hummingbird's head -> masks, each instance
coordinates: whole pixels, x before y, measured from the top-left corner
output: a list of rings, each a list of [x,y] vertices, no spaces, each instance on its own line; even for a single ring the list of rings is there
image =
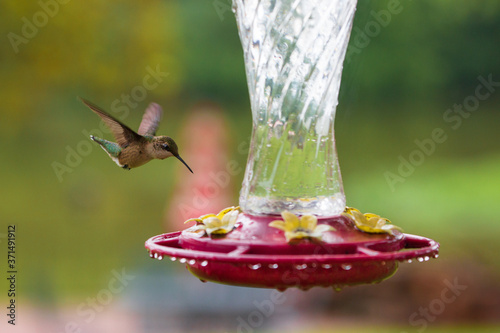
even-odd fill
[[[160,136],[156,138],[154,145],[156,149],[155,149],[159,159],[164,159],[168,157],[173,156],[180,160],[189,170],[192,174],[193,172],[191,169],[186,163],[180,156],[178,152],[178,148],[177,145],[173,139],[167,136]]]

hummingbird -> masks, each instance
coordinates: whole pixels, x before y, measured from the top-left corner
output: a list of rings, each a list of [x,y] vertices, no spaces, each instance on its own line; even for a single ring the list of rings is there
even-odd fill
[[[174,140],[167,136],[155,136],[158,127],[162,117],[163,112],[161,106],[155,103],[151,103],[146,109],[137,133],[118,120],[87,100],[80,98],[84,104],[100,117],[109,128],[117,142],[111,142],[91,135],[90,138],[101,146],[116,164],[124,169],[136,168],[154,159],[164,159],[173,156],[179,160],[193,173],[191,169],[178,153],[178,148]]]

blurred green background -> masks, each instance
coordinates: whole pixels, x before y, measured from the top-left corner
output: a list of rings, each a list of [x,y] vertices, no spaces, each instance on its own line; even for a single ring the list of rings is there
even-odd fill
[[[166,204],[174,195],[175,173],[184,166],[172,160],[157,161],[129,172],[118,169],[95,144],[87,145],[89,131],[98,129],[99,119],[77,100],[77,96],[85,97],[109,111],[115,105],[123,107],[122,94],[131,94],[151,70],[163,73],[156,88],[147,91],[147,96],[123,109],[126,124],[136,129],[146,106],[153,101],[162,105],[166,113],[158,133],[179,138],[191,107],[199,101],[211,100],[221,106],[229,128],[229,157],[244,166],[247,155],[237,151],[238,144],[248,139],[252,125],[241,46],[228,0],[204,1],[189,0],[136,2],[124,1],[17,2],[8,0],[0,4],[0,80],[0,140],[1,162],[0,247],[5,259],[7,225],[17,225],[17,247],[19,320],[22,325],[23,306],[35,314],[47,308],[48,318],[72,318],[64,313],[98,291],[110,280],[110,270],[124,268],[138,274],[158,271],[157,280],[170,274],[183,274],[166,263],[149,260],[143,241],[154,235],[172,230],[162,224]],[[394,331],[418,331],[418,327],[408,327],[408,317],[439,294],[439,288],[426,299],[415,298],[419,293],[395,292],[402,283],[426,288],[425,281],[441,284],[445,277],[469,283],[468,295],[461,300],[459,312],[454,303],[429,324],[470,327],[472,331],[498,324],[500,313],[500,260],[500,221],[497,211],[500,185],[499,108],[500,102],[500,2],[493,0],[359,1],[344,71],[336,122],[336,139],[348,205],[388,217],[407,232],[431,237],[442,244],[440,259],[423,264],[401,265],[400,274],[378,286],[358,287],[322,298],[324,305],[314,311],[340,323],[339,331],[356,331],[359,315],[371,318],[372,327],[394,327]],[[402,178],[398,171],[401,164],[420,154],[415,140],[428,142],[436,128],[442,129],[447,140],[439,144]],[[408,305],[408,311],[392,317],[393,305],[378,315],[364,311],[366,304],[376,307],[385,294],[393,292]],[[307,331],[325,330],[315,314],[307,314]],[[475,98],[478,87],[482,85],[480,77],[493,82],[486,98]],[[384,22],[376,19],[396,2],[398,10]],[[243,176],[242,172],[234,177],[234,204]],[[2,278],[0,300],[7,305],[7,283]],[[222,330],[234,332],[237,323],[232,316]],[[64,320],[47,324],[55,331],[64,331]],[[304,300],[291,313],[308,302],[315,303],[313,296],[301,296]],[[286,314],[273,321],[276,325],[291,320]],[[0,260],[1,277],[6,270],[6,259]],[[155,333],[157,328],[144,325],[142,331]],[[85,156],[67,157],[82,148]],[[467,102],[462,113],[452,111]],[[262,331],[273,332],[273,327],[263,326]],[[182,154],[188,164],[193,157]],[[351,313],[342,306],[350,303]],[[477,313],[466,316],[475,306]],[[201,131],[190,135],[203,136]]]

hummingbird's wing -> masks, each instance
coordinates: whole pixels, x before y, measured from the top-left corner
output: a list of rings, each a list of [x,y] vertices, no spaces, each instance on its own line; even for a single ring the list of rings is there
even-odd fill
[[[157,129],[162,118],[163,112],[161,106],[155,103],[151,103],[146,109],[141,122],[140,126],[138,130],[138,134],[145,136],[155,136]]]
[[[87,106],[98,115],[101,116],[100,117],[110,129],[117,142],[120,147],[124,148],[128,146],[130,142],[133,142],[141,139],[141,136],[119,121],[95,105],[88,101],[82,98],[80,98],[85,105]]]

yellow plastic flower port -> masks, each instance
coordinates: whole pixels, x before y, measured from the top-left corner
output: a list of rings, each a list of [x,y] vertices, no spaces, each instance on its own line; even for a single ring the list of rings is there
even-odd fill
[[[212,234],[227,234],[233,230],[239,213],[239,207],[230,207],[224,209],[217,214],[210,214],[204,215],[198,218],[189,219],[183,223],[187,223],[191,221],[195,221],[196,225],[188,229],[191,232],[207,234],[209,236]]]
[[[335,230],[332,226],[325,224],[317,225],[317,217],[313,215],[305,215],[300,217],[300,219],[294,214],[286,211],[281,213],[283,220],[276,220],[269,223],[269,226],[279,229],[285,232],[286,241],[289,242],[295,239],[300,239],[305,238],[321,240],[323,235],[325,232]]]
[[[364,232],[371,233],[386,233],[393,234],[394,230],[403,231],[400,227],[393,225],[389,219],[383,218],[378,215],[372,213],[368,213],[362,214],[358,209],[350,207],[346,207],[342,215],[352,220],[355,224],[357,228]]]

